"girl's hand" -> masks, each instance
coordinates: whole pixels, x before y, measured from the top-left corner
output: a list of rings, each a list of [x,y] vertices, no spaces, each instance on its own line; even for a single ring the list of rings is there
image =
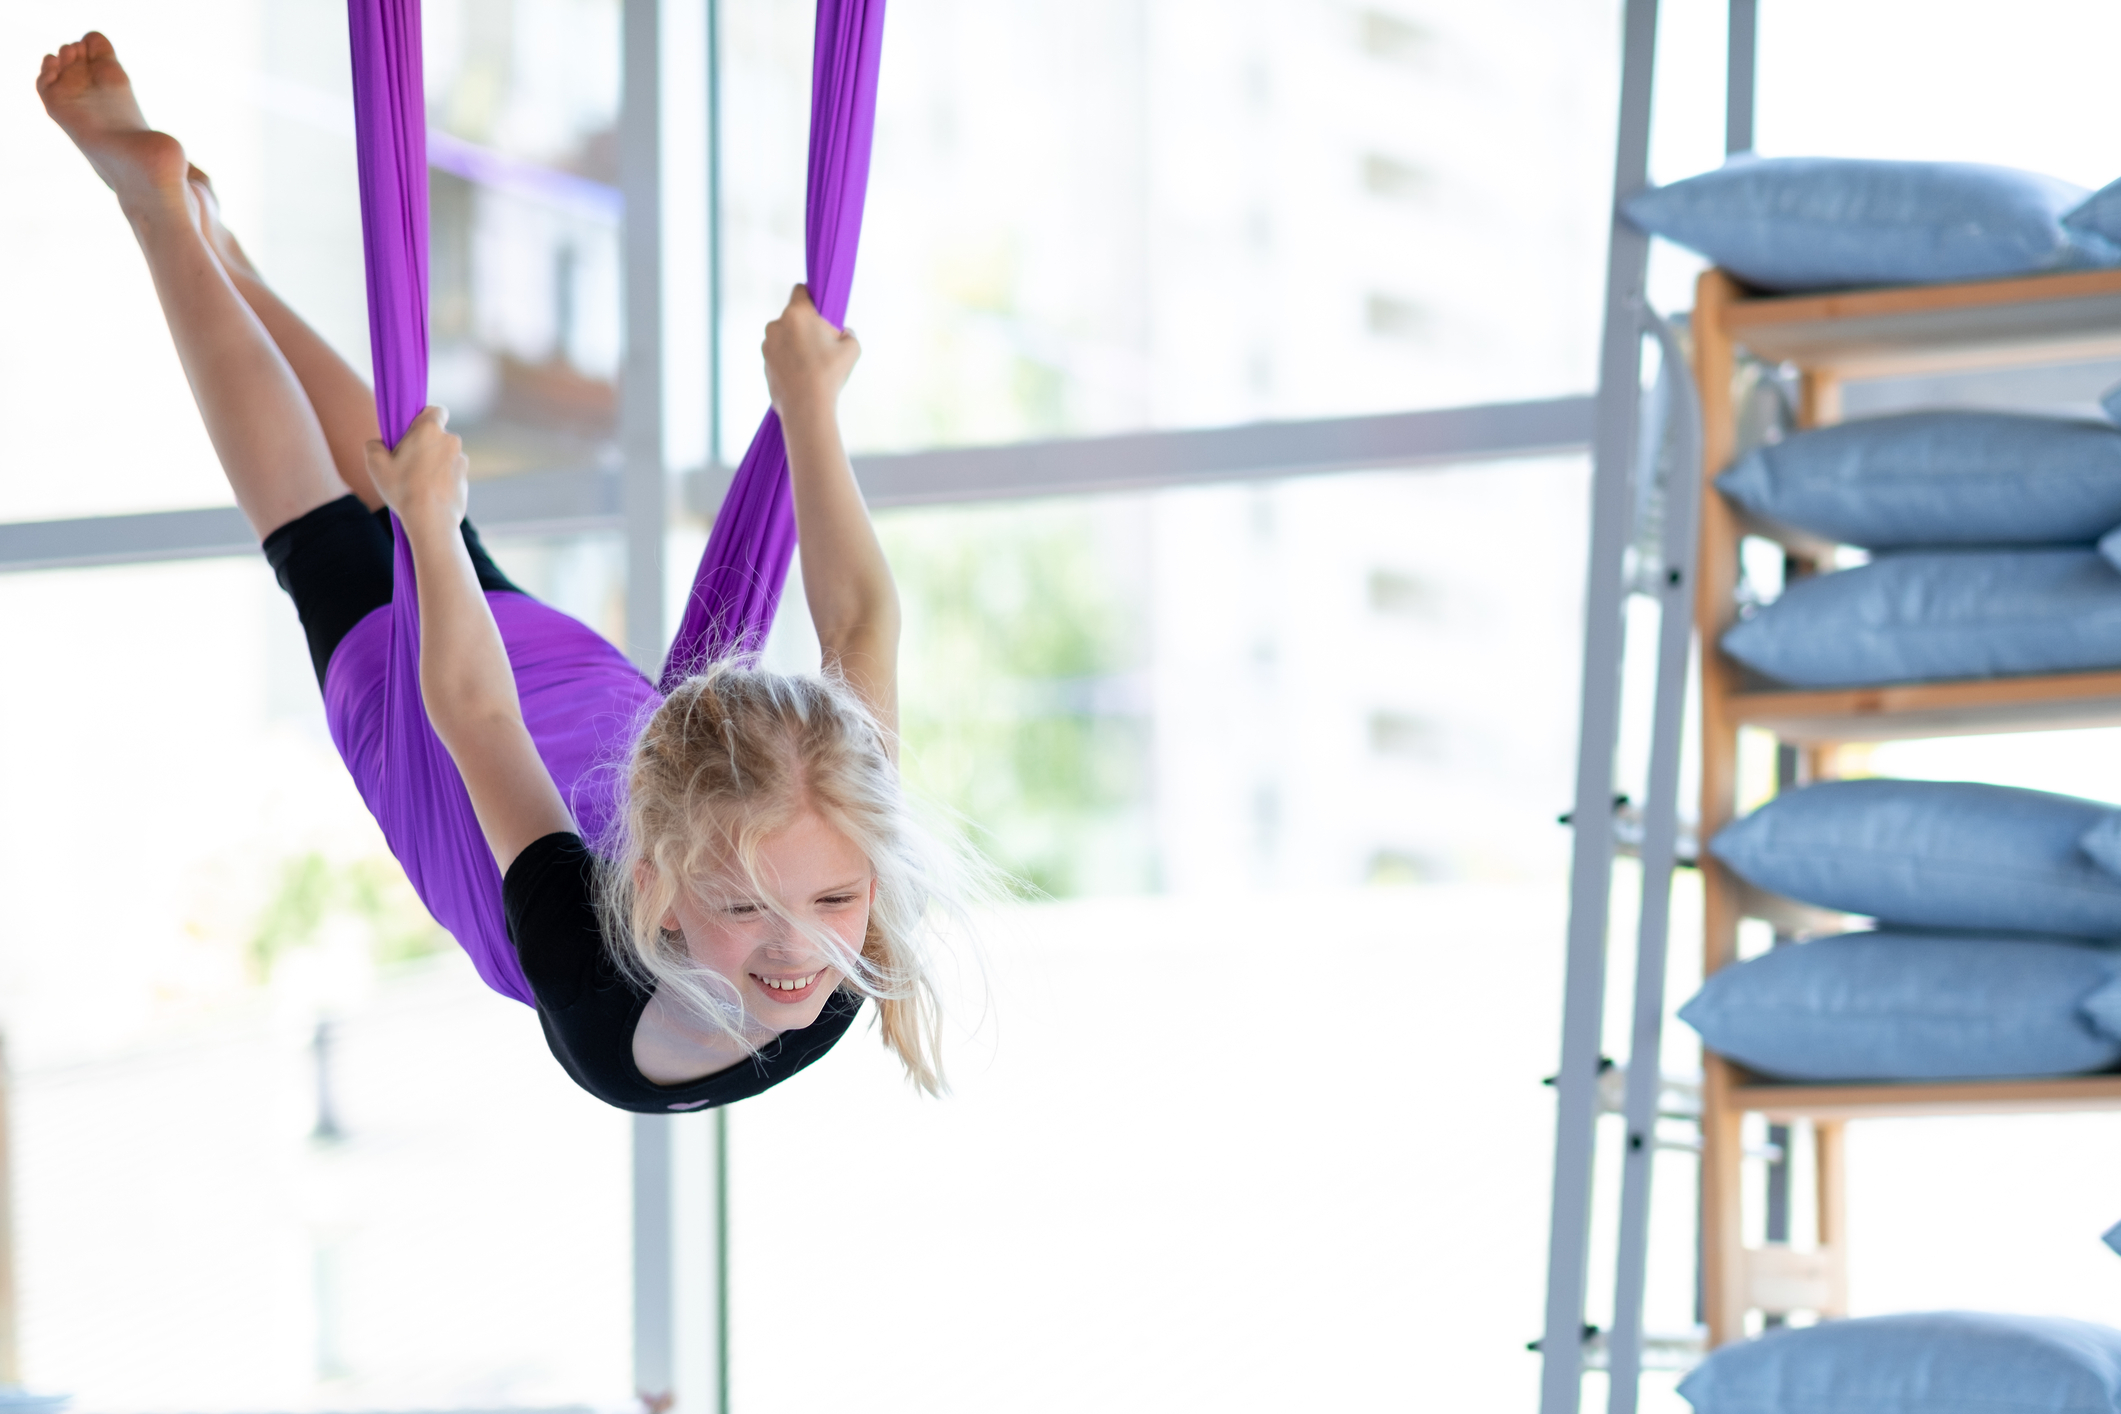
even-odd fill
[[[789,303],[780,317],[768,324],[762,349],[772,404],[784,419],[823,410],[830,412],[861,351],[853,333],[835,328],[818,313],[805,286],[795,285]]]
[[[459,437],[446,431],[447,411],[439,406],[429,406],[417,417],[395,450],[387,449],[379,439],[366,443],[367,469],[377,489],[389,507],[408,523],[431,516],[453,527],[463,520],[467,508],[468,463]]]

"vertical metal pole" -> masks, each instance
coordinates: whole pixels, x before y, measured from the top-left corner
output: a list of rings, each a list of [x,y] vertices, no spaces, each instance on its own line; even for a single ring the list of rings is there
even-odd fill
[[[645,1399],[667,1397],[675,1390],[676,1347],[674,1273],[673,1119],[662,1116],[635,1114],[632,1124],[633,1271],[633,1368],[636,1391]]]
[[[625,202],[622,242],[625,336],[620,409],[620,432],[626,568],[626,647],[635,664],[653,675],[663,646],[662,599],[665,486],[662,378],[662,270],[659,37],[661,0],[624,0],[622,14],[621,185]],[[676,1362],[672,1119],[638,1114],[632,1122],[634,1380],[644,1398],[665,1397],[675,1390]]]
[[[1752,152],[1755,146],[1756,82],[1757,66],[1758,0],[1730,0],[1727,61],[1726,155]]]
[[[13,1207],[12,1076],[6,1053],[4,1038],[0,1038],[0,1388],[14,1388],[21,1383],[18,1332],[18,1293],[15,1269],[14,1219]]]
[[[1701,418],[1684,352],[1670,328],[1656,321],[1664,374],[1673,395],[1665,407],[1675,432],[1663,442],[1662,553],[1655,586],[1660,612],[1658,663],[1641,856],[1641,892],[1633,1014],[1624,1103],[1624,1151],[1613,1324],[1608,1343],[1609,1414],[1636,1414],[1641,1362],[1655,1140],[1662,1081],[1661,1046],[1673,871],[1676,860],[1678,801],[1699,530],[1698,503],[1702,454]]]
[[[1557,1119],[1541,1398],[1541,1414],[1575,1414],[1580,1406],[1599,1063],[1613,851],[1612,786],[1620,704],[1623,640],[1623,558],[1632,531],[1631,467],[1640,409],[1640,321],[1648,239],[1618,218],[1617,202],[1645,184],[1657,12],[1656,0],[1626,0],[1623,25],[1623,64],[1607,286],[1594,440],[1589,561],[1562,1043],[1555,1088]]]
[[[723,387],[722,336],[723,312],[722,81],[720,35],[720,0],[705,0],[707,132],[707,261],[708,467],[718,475],[723,459]],[[714,1308],[715,1414],[730,1414],[729,1124],[726,1108],[713,1111],[712,1197],[715,1270],[713,1276]]]
[[[663,547],[667,494],[664,444],[662,231],[659,50],[660,0],[623,0],[623,92],[620,122],[621,185],[624,197],[623,248],[625,340],[620,406],[623,511],[627,562],[626,589],[627,649],[634,662],[653,675],[664,647],[663,606]]]
[[[716,1330],[715,1335],[717,1391],[716,1414],[730,1414],[730,1306],[728,1128],[728,1112],[724,1107],[713,1111],[714,1168],[715,1300]]]
[[[722,325],[723,309],[722,142],[721,95],[722,84],[719,32],[720,0],[706,0],[707,52],[706,56],[708,252],[708,467],[717,471],[722,463],[723,404]]]

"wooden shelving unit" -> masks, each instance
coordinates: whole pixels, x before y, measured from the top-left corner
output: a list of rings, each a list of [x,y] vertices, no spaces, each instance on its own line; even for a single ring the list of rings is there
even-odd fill
[[[1711,1347],[1744,1337],[1748,1312],[1846,1314],[1845,1125],[1854,1119],[2121,1109],[2121,1075],[1936,1083],[1822,1085],[1772,1083],[1710,1053],[1704,1057],[1702,1152],[1703,1292]],[[1704,431],[1704,477],[1713,480],[1737,453],[1733,382],[1738,348],[1800,369],[1800,423],[1818,427],[1838,420],[1843,381],[1904,374],[2121,356],[2121,269],[1950,285],[1786,297],[1749,297],[1722,271],[1702,275],[1691,325]],[[1839,743],[1971,734],[2121,725],[2121,672],[1804,691],[1764,689],[1715,648],[1736,617],[1740,542],[1748,531],[1711,485],[1703,494],[1696,609],[1702,652],[1702,762],[1700,839],[1708,841],[1736,812],[1738,733],[1750,727],[1802,748],[1812,778],[1829,776]],[[1748,1112],[1812,1126],[1818,1221],[1816,1250],[1746,1243],[1741,1220],[1742,1123]],[[1703,851],[1705,973],[1734,961],[1741,917],[1772,917],[1778,905],[1727,872]]]

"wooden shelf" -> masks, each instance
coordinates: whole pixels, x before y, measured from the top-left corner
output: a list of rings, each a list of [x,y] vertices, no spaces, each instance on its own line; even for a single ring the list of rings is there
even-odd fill
[[[1812,428],[1839,422],[1845,380],[1954,369],[2121,357],[2121,270],[2078,272],[1961,284],[1783,297],[1748,297],[1725,272],[1710,270],[1700,278],[1692,322],[1692,359],[1702,412],[1704,489],[1695,619],[1702,643],[1713,644],[1737,620],[1741,541],[1763,528],[1745,525],[1712,484],[1739,449],[1734,395],[1738,349],[1797,366],[1799,425]],[[1794,1084],[1771,1081],[1704,1050],[1702,1095],[1701,1264],[1703,1310],[1711,1347],[1745,1338],[1749,1311],[1813,1310],[1823,1317],[1846,1315],[1846,1124],[1853,1119],[2121,1110],[2121,1073],[2053,1078],[1906,1083]],[[1705,651],[1701,661],[1700,836],[1706,841],[1737,815],[1740,728],[1762,728],[1796,751],[1797,779],[1828,777],[1838,768],[1835,743],[2121,725],[2121,671],[1817,690],[1763,687],[1721,652]],[[1747,1245],[1743,1116],[1752,1112],[1811,1129],[1818,1247],[1802,1271],[1788,1270],[1786,1249]],[[1701,859],[1704,976],[1736,961],[1740,919],[1759,916],[1792,935],[1835,929],[1845,920],[1750,887],[1704,850]],[[1783,539],[1797,558],[1828,559],[1821,548]]]
[[[1732,1109],[1763,1114],[1775,1120],[1803,1119],[1832,1120],[2066,1112],[2121,1111],[2121,1074],[2108,1073],[2050,1078],[1932,1082],[1875,1082],[1840,1084],[1797,1084],[1769,1082],[1733,1069],[1740,1080],[1727,1091]]]
[[[1734,693],[1726,700],[1736,723],[1769,731],[1782,740],[1797,744],[1872,741],[2121,725],[2121,671],[1820,690],[1757,690]]]
[[[1811,295],[1737,299],[1724,306],[1723,328],[1728,337],[1766,360],[1795,362],[1809,371],[1845,378],[1879,377],[1962,368],[2121,357],[2121,270],[2096,270],[1937,286],[1902,287]]]

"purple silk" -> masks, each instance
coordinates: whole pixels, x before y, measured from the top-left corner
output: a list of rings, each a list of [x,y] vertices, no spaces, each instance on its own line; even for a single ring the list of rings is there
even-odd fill
[[[806,212],[806,262],[811,299],[829,322],[844,327],[863,211],[872,143],[885,0],[819,0],[815,35]],[[665,692],[706,661],[759,650],[773,621],[796,546],[796,528],[785,446],[777,413],[769,410],[745,453],[718,514],[660,682]]]
[[[423,902],[460,943],[489,987],[531,1005],[535,1001],[507,936],[499,876],[454,763],[431,728],[420,696],[417,585],[407,539],[396,533],[394,602],[364,618],[332,654],[325,685],[327,718],[343,761]],[[364,247],[379,420],[388,441],[397,443],[425,403],[427,369],[427,192],[419,0],[349,0]],[[622,654],[581,623],[522,594],[489,593],[534,742],[588,840],[603,839],[618,813],[623,759],[659,694]],[[817,306],[836,325],[843,324],[856,254],[872,143],[884,0],[817,0],[806,235],[809,286]],[[757,651],[771,626],[796,543],[792,494],[778,418],[769,411],[741,464],[712,530],[660,681],[665,691],[709,661]]]

